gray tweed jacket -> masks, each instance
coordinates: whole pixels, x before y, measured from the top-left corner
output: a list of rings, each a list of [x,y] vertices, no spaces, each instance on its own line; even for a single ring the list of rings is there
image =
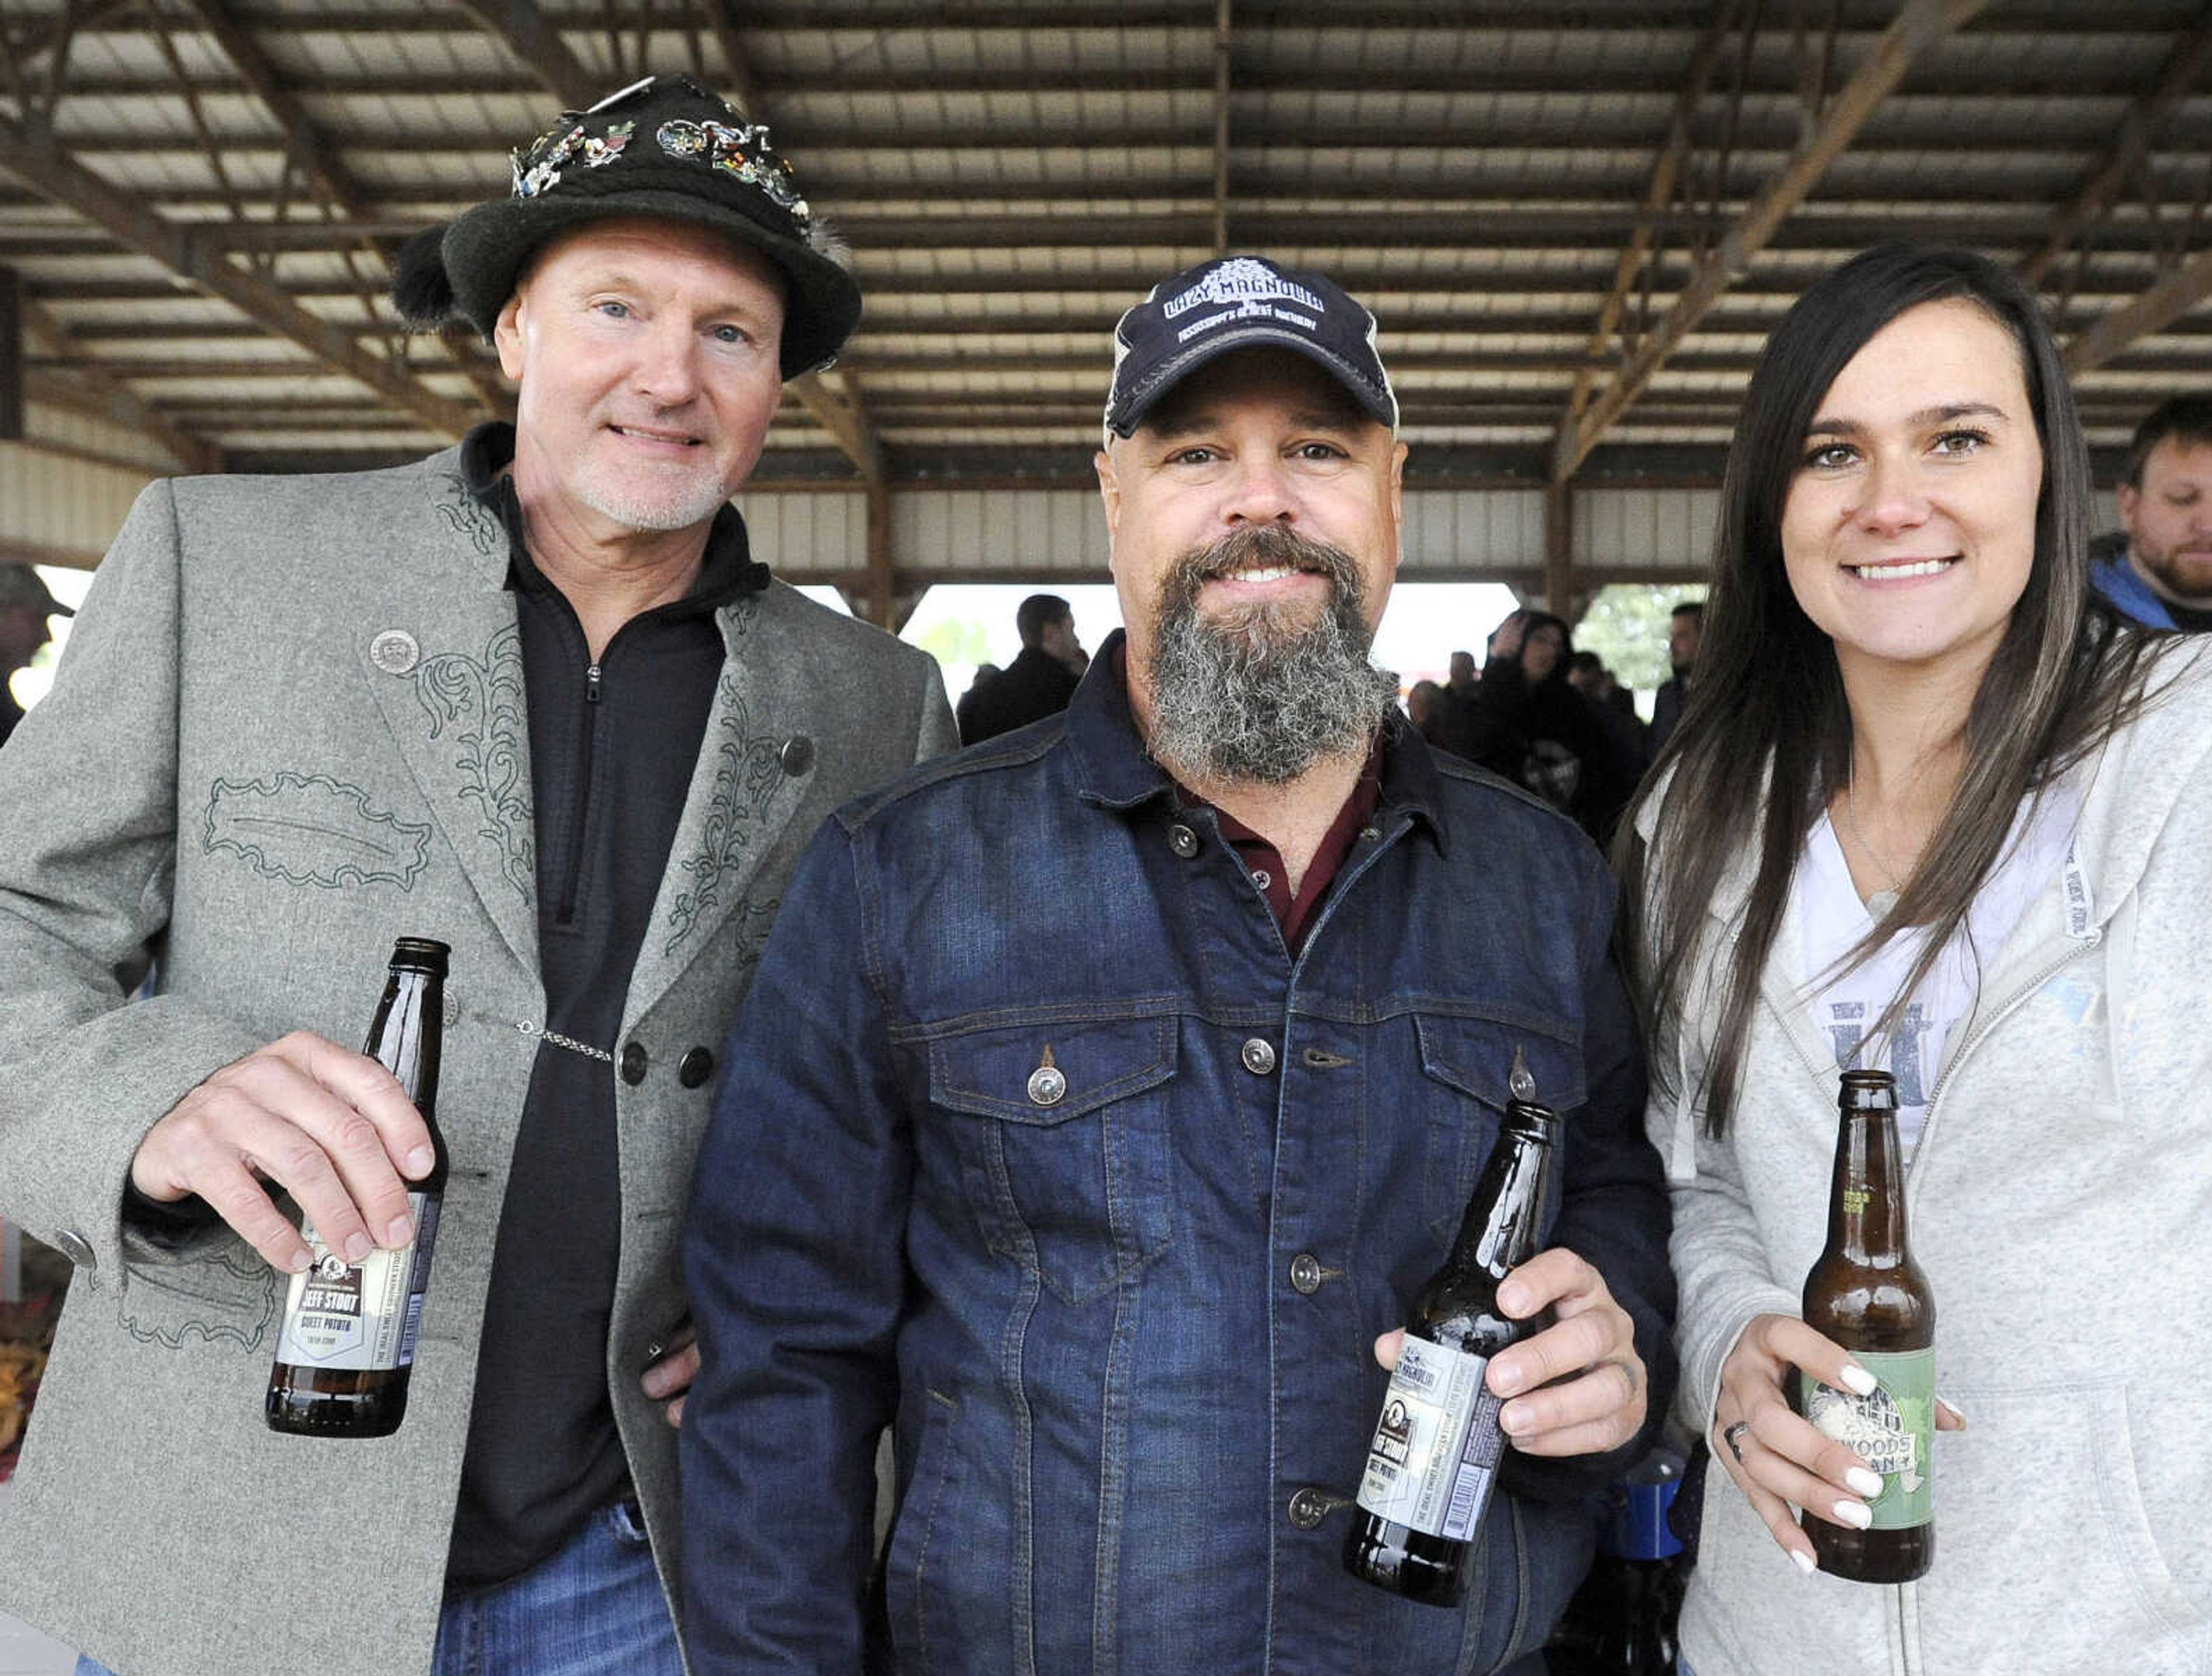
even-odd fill
[[[131,1676],[387,1676],[429,1667],[495,1231],[541,1014],[528,736],[504,532],[465,489],[453,450],[391,472],[314,478],[179,479],[148,488],[100,571],[52,692],[0,753],[0,1213],[70,1254],[77,1271],[0,1539],[0,1604]],[[939,676],[927,656],[775,585],[720,613],[727,659],[625,1010],[621,1045],[644,1050],[643,1079],[616,1084],[623,1224],[607,1369],[616,1413],[665,1578],[678,1575],[675,1435],[635,1387],[650,1345],[684,1315],[675,1243],[713,1086],[681,1087],[676,1067],[696,1045],[719,1052],[790,870],[831,808],[954,740]],[[391,1440],[341,1442],[275,1435],[261,1420],[280,1278],[225,1228],[166,1250],[122,1223],[128,1164],[146,1129],[210,1072],[295,1027],[357,1041],[398,934],[433,936],[453,945],[440,1108],[453,1166],[406,1423]],[[126,1006],[118,976],[152,948],[160,993]]]

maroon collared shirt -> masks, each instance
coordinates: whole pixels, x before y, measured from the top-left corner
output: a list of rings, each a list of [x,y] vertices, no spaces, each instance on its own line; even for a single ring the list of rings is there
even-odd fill
[[[1361,830],[1370,822],[1379,798],[1382,757],[1378,731],[1358,778],[1316,850],[1294,895],[1280,852],[1269,840],[1217,806],[1208,804],[1177,783],[1188,807],[1213,807],[1220,831],[1264,895],[1290,953],[1297,954],[1315,913]]]

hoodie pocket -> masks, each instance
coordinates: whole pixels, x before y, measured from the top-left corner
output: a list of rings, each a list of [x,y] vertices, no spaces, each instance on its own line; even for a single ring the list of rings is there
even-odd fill
[[[1936,1455],[1936,1555],[1929,1576],[1917,1591],[1922,1647],[1929,1669],[2203,1671],[2212,1651],[2212,1619],[2179,1583],[2145,1512],[2125,1384],[2115,1381],[1990,1391],[1946,1388],[1971,1419],[1967,1431],[1942,1435]],[[2154,1459],[2195,1460],[2197,1439],[2147,1439]]]

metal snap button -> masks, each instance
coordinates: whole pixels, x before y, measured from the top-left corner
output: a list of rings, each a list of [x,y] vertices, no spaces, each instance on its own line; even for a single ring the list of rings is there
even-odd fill
[[[620,1076],[625,1083],[633,1086],[641,1083],[646,1076],[649,1062],[647,1051],[641,1044],[633,1041],[623,1047],[619,1063]]]
[[[783,772],[788,777],[798,777],[805,775],[814,764],[816,756],[815,745],[808,735],[796,734],[784,743],[779,753],[779,762]]]
[[[396,628],[380,631],[372,641],[369,655],[374,666],[388,674],[406,675],[416,667],[420,659],[419,645],[410,633]]]
[[[1308,1488],[1296,1491],[1288,1502],[1288,1517],[1293,1527],[1302,1531],[1316,1529],[1338,1506],[1343,1505],[1343,1498],[1322,1490]]]
[[[1059,1102],[1067,1092],[1067,1083],[1065,1075],[1056,1067],[1051,1047],[1048,1044],[1043,1050],[1041,1062],[1026,1081],[1026,1093],[1031,1102],[1040,1106],[1050,1106]]]
[[[1251,875],[1255,885],[1264,892],[1270,887],[1273,882],[1272,875],[1267,869],[1255,869]]]
[[[1241,1059],[1245,1069],[1255,1076],[1264,1076],[1272,1072],[1276,1066],[1277,1059],[1275,1051],[1271,1044],[1263,1039],[1255,1038],[1246,1040],[1241,1050]]]
[[[1361,828],[1358,835],[1360,841],[1372,843],[1378,841],[1381,836],[1380,828],[1371,825]]]
[[[1292,1259],[1289,1271],[1290,1281],[1294,1289],[1303,1295],[1310,1296],[1317,1292],[1327,1277],[1323,1266],[1313,1253],[1302,1251]]]
[[[688,1089],[699,1088],[710,1078],[714,1067],[713,1054],[703,1046],[696,1046],[684,1054],[678,1065],[678,1076],[680,1086]]]
[[[1170,826],[1168,837],[1170,849],[1178,857],[1188,860],[1196,856],[1200,850],[1200,840],[1195,832],[1187,825],[1177,823]]]

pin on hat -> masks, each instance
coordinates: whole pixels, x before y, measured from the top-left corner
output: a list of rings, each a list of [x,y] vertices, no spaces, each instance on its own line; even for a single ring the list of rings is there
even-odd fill
[[[531,257],[556,235],[592,221],[618,217],[663,218],[712,228],[758,251],[779,269],[788,284],[780,362],[786,379],[829,364],[858,320],[862,302],[843,247],[800,193],[792,166],[772,148],[767,125],[755,123],[685,76],[647,77],[581,113],[568,113],[529,146],[514,152],[511,192],[410,241],[397,262],[392,297],[402,315],[416,326],[434,327],[458,315],[488,338]]]
[[[76,614],[74,609],[57,600],[36,570],[26,564],[0,562],[0,610],[27,606],[35,609],[42,616],[70,618]]]
[[[1105,414],[1106,427],[1115,435],[1128,437],[1162,396],[1195,369],[1229,350],[1259,346],[1286,347],[1313,361],[1340,382],[1368,415],[1395,430],[1398,405],[1375,344],[1376,323],[1372,314],[1327,277],[1317,273],[1285,269],[1260,257],[1237,256],[1211,260],[1162,283],[1122,317],[1115,331],[1115,366]]]

